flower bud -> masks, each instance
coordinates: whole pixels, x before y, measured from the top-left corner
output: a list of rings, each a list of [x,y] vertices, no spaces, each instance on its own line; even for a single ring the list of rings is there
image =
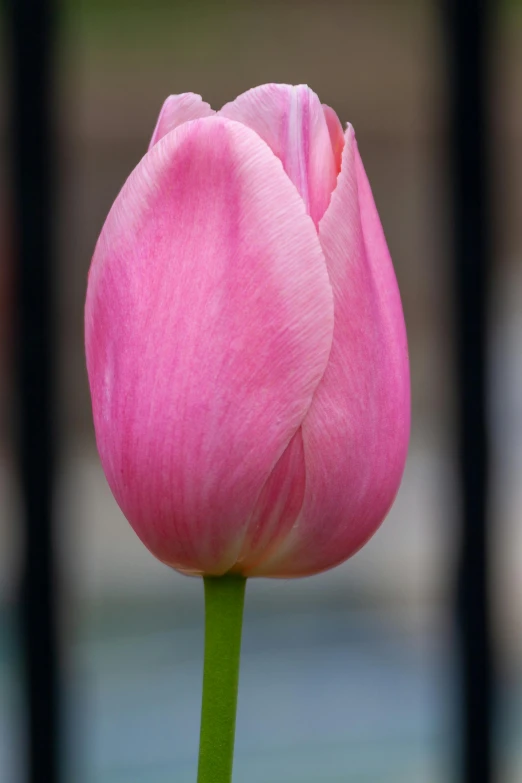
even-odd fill
[[[302,576],[325,570],[347,559],[367,541],[383,520],[398,490],[406,459],[410,416],[409,370],[404,320],[394,270],[351,125],[344,134],[336,115],[308,87],[269,84],[248,91],[216,113],[193,93],[169,97],[164,104],[149,149],[130,176],[113,205],[97,243],[89,275],[85,317],[86,354],[97,443],[106,478],[119,505],[141,540],[160,560],[185,573],[211,575],[235,572],[248,576]]]

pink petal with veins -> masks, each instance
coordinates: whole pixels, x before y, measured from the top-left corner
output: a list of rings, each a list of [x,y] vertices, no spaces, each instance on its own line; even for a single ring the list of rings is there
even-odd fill
[[[168,133],[186,122],[211,116],[215,113],[208,103],[204,102],[199,95],[192,93],[184,93],[182,94],[169,96],[165,101],[162,107],[149,145],[149,149]]]
[[[324,255],[315,228],[298,193],[269,147],[248,127],[218,116],[189,122],[166,134],[142,159],[119,194],[102,231],[90,270],[85,314],[87,362],[98,450],[112,493],[141,539],[159,559],[187,573],[221,574],[234,567],[243,552],[258,559],[280,531],[289,530],[302,501],[302,455],[294,440],[326,368],[333,332],[333,301]]]
[[[220,115],[238,121],[251,128],[266,142],[281,161],[287,174],[297,188],[305,204],[307,210],[317,226],[327,208],[337,180],[337,167],[325,113],[317,95],[305,85],[294,86],[277,84],[268,84],[247,91],[219,111]]]

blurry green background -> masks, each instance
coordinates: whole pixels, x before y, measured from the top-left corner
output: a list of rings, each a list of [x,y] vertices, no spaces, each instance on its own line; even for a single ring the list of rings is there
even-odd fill
[[[216,108],[252,86],[270,81],[308,84],[346,121],[353,123],[397,270],[408,325],[413,379],[413,431],[407,471],[397,502],[381,530],[358,556],[333,572],[296,582],[253,580],[248,584],[234,783],[331,783],[335,782],[440,783],[451,781],[455,756],[455,660],[451,607],[458,507],[454,484],[453,396],[445,98],[445,55],[439,5],[428,1],[340,0],[263,0],[143,2],[68,1],[60,19],[57,109],[61,175],[58,220],[60,399],[59,547],[63,558],[64,672],[67,684],[66,751],[70,779],[82,783],[183,783],[195,780],[203,640],[202,583],[172,573],[149,555],[124,520],[107,488],[95,449],[83,349],[83,305],[88,264],[105,215],[125,179],[145,151],[162,102],[169,93],[197,91]],[[491,343],[493,391],[494,498],[492,503],[496,626],[501,666],[501,696],[498,727],[503,783],[522,780],[522,250],[522,3],[502,4],[495,38],[492,113],[494,123],[496,239]],[[19,781],[20,763],[18,668],[12,614],[18,577],[17,492],[13,471],[12,435],[6,404],[12,394],[5,329],[0,329],[2,415],[0,440],[0,781]],[[2,324],[7,324],[9,272],[2,253]],[[0,80],[0,128],[4,139],[6,79]],[[8,210],[2,210],[0,247],[8,244]]]

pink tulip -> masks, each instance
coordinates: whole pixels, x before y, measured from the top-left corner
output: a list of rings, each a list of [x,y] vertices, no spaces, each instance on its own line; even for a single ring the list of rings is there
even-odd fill
[[[172,96],[165,101],[148,151],[128,179],[110,211],[96,247],[89,276],[85,318],[87,362],[97,443],[106,477],[120,507],[145,545],[164,563],[189,574],[292,577],[307,575],[333,567],[354,554],[377,529],[392,504],[402,477],[408,445],[410,408],[407,345],[401,302],[389,252],[351,125],[344,134],[337,116],[308,87],[269,84],[248,91],[216,113],[195,94]]]

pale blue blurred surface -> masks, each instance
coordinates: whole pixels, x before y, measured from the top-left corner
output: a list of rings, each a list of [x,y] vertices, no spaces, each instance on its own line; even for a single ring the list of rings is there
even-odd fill
[[[448,667],[446,654],[433,639],[402,634],[381,613],[316,607],[292,612],[277,609],[249,611],[247,603],[240,688],[234,783],[271,783],[355,781],[373,781],[431,783],[446,779],[449,743]],[[86,623],[68,653],[69,692],[68,727],[71,759],[70,779],[90,783],[159,783],[195,781],[201,688],[203,632],[202,606],[184,617],[168,617],[165,605],[159,611],[155,607],[109,611]],[[8,700],[2,700],[0,760],[1,780],[11,781],[12,748],[7,740],[16,722],[16,690],[8,673],[14,662],[2,638],[1,683],[9,686]]]
[[[449,783],[453,780],[454,726],[452,667],[448,634],[438,629],[401,628],[401,623],[376,607],[342,608],[337,601],[306,607],[248,605],[247,601],[240,686],[234,783]],[[96,609],[82,616],[76,629],[72,623],[64,670],[68,681],[66,727],[68,780],[83,783],[194,783],[196,777],[203,638],[203,601],[180,608],[178,601],[171,609],[163,599],[158,603],[126,604]],[[0,782],[17,783],[21,778],[17,655],[9,615],[3,612],[0,635]],[[522,768],[522,680],[504,682],[499,737],[502,773],[499,783],[516,783]]]
[[[405,640],[389,634],[373,619],[339,612],[335,613],[251,616],[247,611],[238,716],[236,781],[327,781],[389,778],[429,780],[436,776],[417,777],[420,769],[435,770],[442,738],[444,702],[443,672],[430,655],[419,655]],[[87,781],[131,781],[195,780],[201,677],[202,624],[182,626],[170,633],[157,631],[145,638],[116,642],[98,637],[81,651],[85,676],[91,679],[92,692],[85,694],[93,720],[83,746],[89,758]]]

